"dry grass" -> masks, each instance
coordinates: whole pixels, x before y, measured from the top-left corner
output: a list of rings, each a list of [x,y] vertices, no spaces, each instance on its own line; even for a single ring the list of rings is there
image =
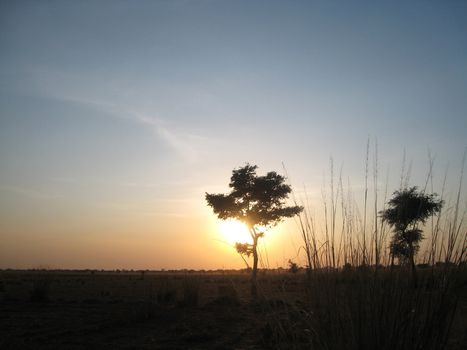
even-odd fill
[[[269,317],[268,329],[271,348],[286,349],[439,349],[455,347],[454,342],[448,340],[459,301],[465,293],[466,278],[467,230],[465,219],[467,205],[463,201],[463,169],[460,174],[454,200],[445,197],[447,184],[445,175],[442,187],[439,192],[446,205],[440,215],[432,217],[425,226],[421,226],[425,234],[424,247],[418,256],[418,262],[424,269],[419,268],[420,282],[415,288],[410,282],[411,275],[408,266],[401,264],[391,268],[391,259],[389,244],[392,233],[387,225],[379,218],[379,211],[384,210],[388,197],[388,185],[382,190],[379,186],[379,178],[377,145],[375,141],[373,155],[368,141],[364,167],[364,187],[359,201],[350,184],[344,185],[342,170],[335,177],[334,162],[330,161],[329,178],[322,190],[321,208],[312,208],[306,194],[300,198],[293,196],[294,202],[306,208],[297,220],[301,234],[307,273],[303,285],[305,299],[299,304],[286,304],[278,308],[271,307],[268,312],[276,317]],[[433,177],[433,159],[429,154],[429,169],[425,183],[419,187],[426,193],[435,193]],[[400,188],[407,188],[410,178],[404,155],[400,180]],[[460,348],[466,345],[466,339],[460,339]],[[459,322],[465,327],[465,319],[461,315]],[[465,151],[461,169],[465,168]],[[313,215],[317,212],[323,215]]]

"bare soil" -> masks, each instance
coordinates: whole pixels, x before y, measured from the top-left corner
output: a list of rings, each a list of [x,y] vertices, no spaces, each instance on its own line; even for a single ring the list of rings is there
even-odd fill
[[[305,274],[273,273],[260,276],[262,297],[257,300],[251,300],[249,275],[245,273],[132,272],[52,271],[2,271],[0,275],[0,349],[257,349],[288,348],[287,343],[276,343],[275,336],[284,330],[271,329],[271,325],[287,323],[271,322],[271,318],[281,317],[279,310],[296,310],[301,301]],[[466,349],[467,300],[465,292],[460,298],[447,349]],[[290,344],[299,345],[301,339],[292,339]],[[286,322],[293,315],[288,311]]]

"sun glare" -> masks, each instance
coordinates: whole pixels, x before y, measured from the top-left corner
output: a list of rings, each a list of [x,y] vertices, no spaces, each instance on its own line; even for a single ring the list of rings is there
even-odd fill
[[[221,236],[224,241],[229,244],[233,245],[237,242],[243,243],[247,243],[251,241],[251,237],[249,232],[246,226],[242,223],[236,220],[219,220],[218,223]]]

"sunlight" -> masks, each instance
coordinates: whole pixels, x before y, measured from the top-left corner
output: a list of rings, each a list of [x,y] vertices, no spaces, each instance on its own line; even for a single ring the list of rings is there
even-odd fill
[[[245,243],[251,241],[251,237],[249,232],[247,228],[244,224],[239,221],[235,220],[218,220],[219,230],[223,240],[228,244],[233,245],[237,242]]]

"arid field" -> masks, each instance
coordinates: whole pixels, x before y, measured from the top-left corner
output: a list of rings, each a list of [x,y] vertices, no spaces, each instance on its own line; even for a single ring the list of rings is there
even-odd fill
[[[5,271],[1,273],[0,326],[2,333],[0,348],[5,349],[275,349],[328,349],[348,348],[372,349],[376,345],[383,349],[437,348],[464,349],[467,344],[464,332],[467,324],[467,288],[461,272],[456,271],[455,285],[447,289],[429,277],[431,269],[422,272],[423,285],[414,290],[404,280],[405,272],[380,270],[375,278],[375,271],[356,271],[316,272],[310,278],[302,271],[295,273],[273,270],[261,271],[259,278],[259,297],[253,301],[250,292],[250,274],[240,271],[195,272],[191,271],[170,272],[130,271],[111,272],[101,271]],[[399,328],[390,330],[389,324],[396,319]],[[411,309],[405,319],[401,319],[407,307]],[[380,317],[378,321],[371,326],[374,317]]]

